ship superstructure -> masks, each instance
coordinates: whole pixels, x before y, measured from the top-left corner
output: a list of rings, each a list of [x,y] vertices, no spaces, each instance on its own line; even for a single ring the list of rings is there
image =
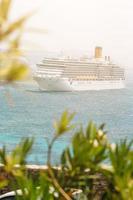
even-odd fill
[[[125,78],[124,69],[121,67],[115,64],[111,61],[109,56],[102,57],[102,48],[100,47],[96,47],[95,50],[95,54],[94,58],[90,59],[89,59],[85,57],[81,59],[63,58],[46,58],[39,64],[37,64],[37,70],[35,75],[34,78],[38,83],[41,90],[52,91],[76,91],[91,90],[114,89],[118,89],[123,88],[125,87],[124,82]]]

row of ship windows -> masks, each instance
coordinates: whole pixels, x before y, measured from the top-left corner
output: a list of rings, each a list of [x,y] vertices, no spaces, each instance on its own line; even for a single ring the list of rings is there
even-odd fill
[[[84,77],[80,78],[76,77],[78,78],[74,77],[70,77],[66,76],[68,77],[64,76],[45,76],[47,77],[51,78],[50,77],[52,78],[53,77],[68,78],[69,78],[69,81],[99,81],[108,80],[106,81],[111,80],[125,80],[125,77],[124,76],[122,77],[117,76],[113,77],[115,76],[111,77]],[[39,75],[41,77],[45,77],[43,75]]]
[[[74,73],[72,74],[81,73],[102,73],[100,74],[106,73],[104,74],[108,73],[121,74],[125,73],[124,72],[123,70],[116,70],[118,71],[110,70],[93,70],[95,69],[91,70],[90,69],[86,70],[81,70],[81,69],[76,71],[75,69],[75,71],[71,70],[72,71],[62,70],[51,70],[51,71],[47,69],[43,70],[38,70],[38,72],[45,73],[56,73],[60,72],[68,74],[66,73],[70,74]]]
[[[86,76],[84,77],[89,76],[99,76],[97,77],[102,76],[100,77],[107,76],[113,76],[111,77],[118,76],[124,76],[124,73],[62,73],[62,75],[71,76]]]
[[[108,71],[104,70],[105,71],[97,70],[83,70],[73,71],[61,70],[63,71],[59,70],[50,70],[52,71],[48,70],[39,70],[36,72],[41,73],[49,73],[47,74],[52,73],[57,73],[72,74],[124,74],[124,71],[120,71],[106,70]]]
[[[86,74],[66,74],[62,73],[64,74],[50,73],[38,73],[38,75],[43,76],[43,75],[48,76],[56,76],[54,75],[59,76],[66,78],[70,78],[75,79],[75,78],[80,80],[87,79],[85,80],[94,79],[98,79],[96,78],[100,79],[104,79],[102,78],[107,79],[111,79],[118,78],[116,79],[124,78],[124,74],[114,74],[116,75],[108,74],[100,74],[102,75],[98,74],[94,74],[90,73]]]
[[[116,69],[120,70],[124,70],[123,69],[119,67],[109,66],[102,66],[104,67],[100,66],[95,66],[97,65],[93,66],[93,65],[88,66],[90,65],[83,66],[79,65],[75,66],[62,66],[64,65],[60,66],[59,65],[57,66],[52,65],[54,66],[50,65],[52,66],[45,65],[47,66],[43,65],[45,66],[38,66],[38,68],[43,69],[47,69],[45,68],[50,69],[69,69],[73,70],[71,69],[76,70],[83,68],[81,69],[89,69],[87,68],[92,69],[90,68],[94,69],[98,69],[96,68],[103,70],[109,69],[113,69],[118,70]]]
[[[114,78],[118,77],[119,78],[124,77],[124,74],[100,74],[102,75],[98,74],[91,73],[85,74],[81,74],[83,73],[77,74],[70,74],[64,73],[60,74],[54,73],[38,73],[38,74],[43,76],[44,75],[48,76],[51,75],[51,76],[54,75],[61,75],[63,77],[69,77],[73,78],[74,77],[75,79],[75,76],[81,77],[82,75],[83,78],[87,78],[88,80],[88,76],[90,78],[96,77],[101,78],[105,77],[109,78],[113,78],[116,77]]]
[[[111,63],[108,63],[108,65],[106,64],[93,63],[89,62],[91,63],[87,62],[53,62],[49,61],[51,62],[43,62],[43,64],[40,64],[37,66],[42,65],[40,66],[49,65],[64,66],[71,66],[71,65],[75,67],[79,66],[83,66],[90,65],[101,67],[110,66],[108,67],[112,66],[115,67],[117,66]]]
[[[117,78],[115,77],[119,78],[123,78],[124,77],[124,73],[123,75],[113,75],[113,76],[109,74],[107,74],[100,76],[97,74],[94,75],[92,74],[89,75],[89,74],[85,76],[86,75],[81,75],[81,74],[78,76],[74,76],[66,74],[62,74],[61,76],[68,77],[76,78],[75,77],[81,78],[85,78],[83,79],[88,78],[86,79],[95,77],[102,78]]]
[[[52,67],[47,67],[47,66],[43,68],[42,67],[38,67],[38,69],[43,70],[56,70],[54,71],[59,70],[65,70],[72,71],[87,70],[97,70],[104,71],[108,70],[106,71],[110,70],[121,71],[125,71],[123,69],[119,68],[115,68],[115,69],[111,67],[109,68],[102,68],[98,67],[100,68],[91,66],[82,67],[80,66],[75,68],[73,67],[69,68],[71,67],[61,67],[63,68],[56,67],[58,68]]]
[[[79,73],[81,72],[68,72],[70,73],[66,72],[64,72],[58,71],[60,72],[55,71],[57,72],[53,71],[49,72],[45,71],[46,72],[40,71],[37,72],[41,74],[47,74],[45,75],[52,74],[56,74],[60,73],[65,75],[69,75],[67,76],[72,75],[78,75],[87,76],[85,75],[92,76],[100,76],[101,75],[102,76],[107,75],[105,76],[109,75],[107,76],[113,76],[124,75],[124,73],[122,72],[114,72],[116,73],[109,72],[105,73],[107,72],[100,73],[102,72],[96,72],[98,73],[94,72],[85,72],[87,73],[83,72]]]
[[[119,79],[111,78],[100,79],[96,78],[98,79],[75,79],[69,80],[70,82],[73,81],[110,81],[108,80],[113,81],[126,80],[123,78],[117,78]]]

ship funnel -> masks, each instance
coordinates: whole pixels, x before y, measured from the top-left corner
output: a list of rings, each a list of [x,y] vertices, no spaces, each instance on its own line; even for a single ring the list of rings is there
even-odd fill
[[[102,58],[102,47],[96,47],[95,50],[95,58],[97,59],[98,58]]]
[[[110,56],[108,56],[108,61],[110,61]]]

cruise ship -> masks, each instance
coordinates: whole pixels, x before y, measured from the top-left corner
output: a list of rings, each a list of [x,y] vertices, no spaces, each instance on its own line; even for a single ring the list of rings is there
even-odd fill
[[[124,68],[121,67],[111,61],[110,56],[107,56],[103,57],[102,54],[102,47],[97,47],[96,46],[95,51],[93,58],[89,59],[85,57],[78,59],[73,59],[69,57],[67,58],[46,58],[39,64],[37,64],[37,69],[34,75],[34,79],[36,80],[38,84],[40,89],[44,91],[82,91],[93,90],[116,89],[121,89],[125,87],[125,79]]]

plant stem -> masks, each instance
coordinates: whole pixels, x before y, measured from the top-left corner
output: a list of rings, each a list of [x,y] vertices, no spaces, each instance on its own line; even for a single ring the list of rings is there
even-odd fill
[[[57,189],[62,196],[67,200],[72,200],[70,196],[65,192],[58,182],[54,174],[53,170],[51,166],[51,158],[52,148],[54,143],[58,137],[59,136],[55,135],[51,142],[48,146],[48,153],[47,160],[48,172],[51,178],[51,180],[53,184]]]
[[[55,136],[52,140],[50,144],[48,146],[48,150],[47,161],[47,165],[51,165],[51,157],[52,149],[53,145],[57,138],[57,136]]]
[[[69,200],[73,200],[71,198],[64,190],[60,185],[55,177],[54,173],[53,172],[52,168],[49,164],[48,168],[49,176],[50,174],[51,178],[53,184],[57,189],[59,192],[64,198],[64,199]]]

